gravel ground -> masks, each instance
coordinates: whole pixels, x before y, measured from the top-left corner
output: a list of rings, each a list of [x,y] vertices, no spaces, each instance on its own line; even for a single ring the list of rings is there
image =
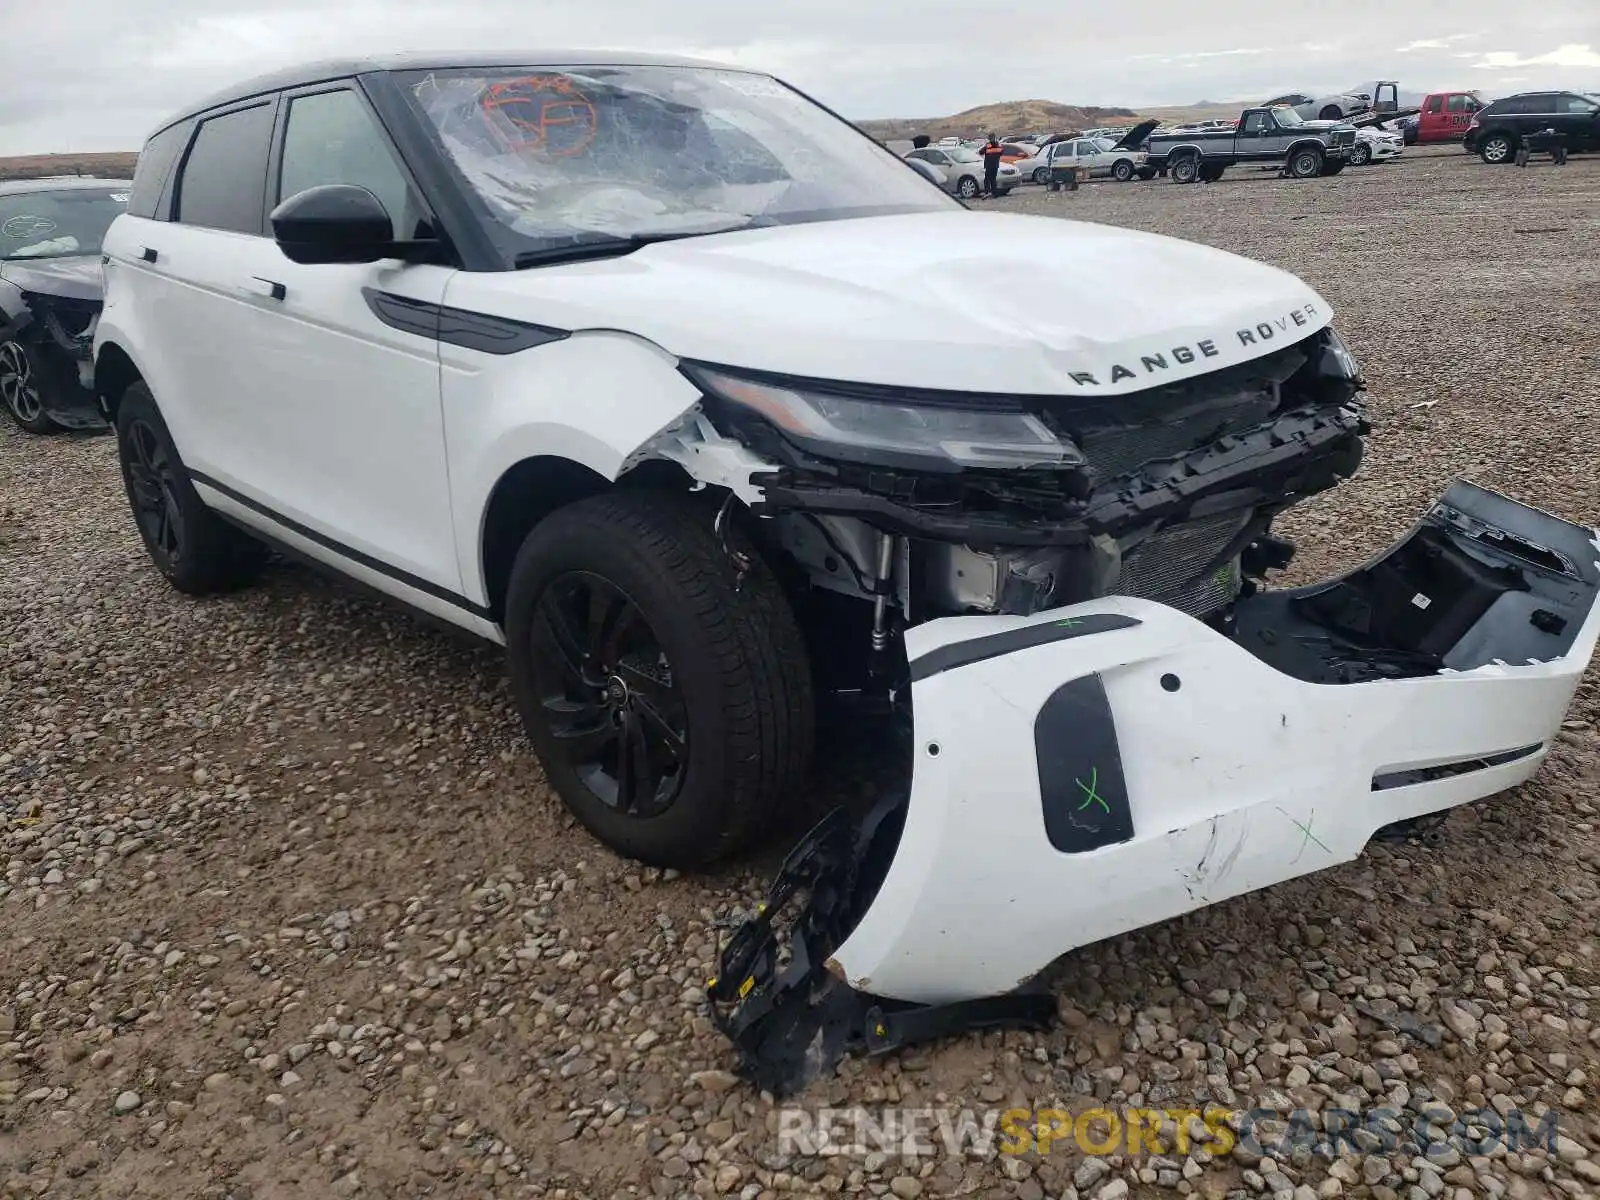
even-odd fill
[[[1449,1107],[1561,1111],[1559,1151],[1258,1161],[1243,1150],[1088,1160],[1062,1143],[1045,1156],[827,1158],[779,1153],[774,1107],[726,1074],[731,1058],[699,1006],[721,915],[758,894],[771,860],[705,879],[663,877],[610,856],[562,816],[515,726],[499,659],[285,565],[250,593],[201,603],[176,598],[145,563],[126,513],[109,438],[28,439],[0,428],[0,1092],[0,1196],[536,1196],[864,1194],[1099,1198],[1183,1194],[1395,1198],[1600,1193],[1595,1064],[1600,1058],[1600,963],[1595,956],[1600,694],[1590,673],[1548,765],[1519,792],[1453,812],[1443,845],[1375,844],[1360,861],[1083,950],[1061,965],[1062,1025],[1050,1033],[975,1036],[843,1071],[800,1103],[1086,1107],[1092,1103]],[[1387,544],[1456,473],[1586,522],[1600,518],[1600,453],[1594,441],[1600,158],[1514,171],[1426,149],[1394,164],[1300,185],[1238,170],[1216,186],[1093,184],[1075,194],[1018,193],[992,204],[1174,233],[1267,259],[1303,275],[1329,299],[1371,380],[1376,434],[1360,476],[1294,515],[1304,577]]]

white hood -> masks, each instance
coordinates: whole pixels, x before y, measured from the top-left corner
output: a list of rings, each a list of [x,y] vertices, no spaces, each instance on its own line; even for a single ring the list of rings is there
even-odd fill
[[[720,234],[649,246],[617,259],[490,274],[457,274],[445,299],[446,304],[562,328],[620,330],[645,338],[677,357],[806,377],[912,387],[1057,395],[1103,395],[1135,391],[1247,361],[1305,337],[1331,320],[1331,308],[1312,288],[1284,271],[1192,242],[1096,224],[1045,217],[956,211],[814,223]]]

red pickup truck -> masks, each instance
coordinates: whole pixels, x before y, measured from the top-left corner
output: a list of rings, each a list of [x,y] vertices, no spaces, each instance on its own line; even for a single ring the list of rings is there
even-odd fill
[[[1418,118],[1416,141],[1420,143],[1462,140],[1475,114],[1487,104],[1475,91],[1462,90],[1431,93],[1425,97]]]

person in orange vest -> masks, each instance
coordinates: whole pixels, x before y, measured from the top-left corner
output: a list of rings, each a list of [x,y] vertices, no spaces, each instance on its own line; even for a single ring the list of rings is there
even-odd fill
[[[981,151],[984,164],[984,194],[993,197],[997,195],[997,182],[999,169],[1004,151],[995,135],[991,132],[985,145]]]

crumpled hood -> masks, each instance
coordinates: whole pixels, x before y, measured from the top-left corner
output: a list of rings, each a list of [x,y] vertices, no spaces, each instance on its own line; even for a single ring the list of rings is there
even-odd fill
[[[622,331],[647,339],[678,357],[796,376],[911,387],[1053,395],[1103,395],[1134,391],[1213,371],[1271,352],[1311,334],[1331,319],[1331,308],[1312,288],[1284,271],[1200,244],[1103,225],[1054,218],[957,210],[739,231],[648,246],[622,258],[494,274],[456,275],[444,303],[564,329]]]
[[[30,260],[17,259],[0,263],[0,277],[23,291],[71,299],[100,300],[103,296],[101,256],[97,253]]]

